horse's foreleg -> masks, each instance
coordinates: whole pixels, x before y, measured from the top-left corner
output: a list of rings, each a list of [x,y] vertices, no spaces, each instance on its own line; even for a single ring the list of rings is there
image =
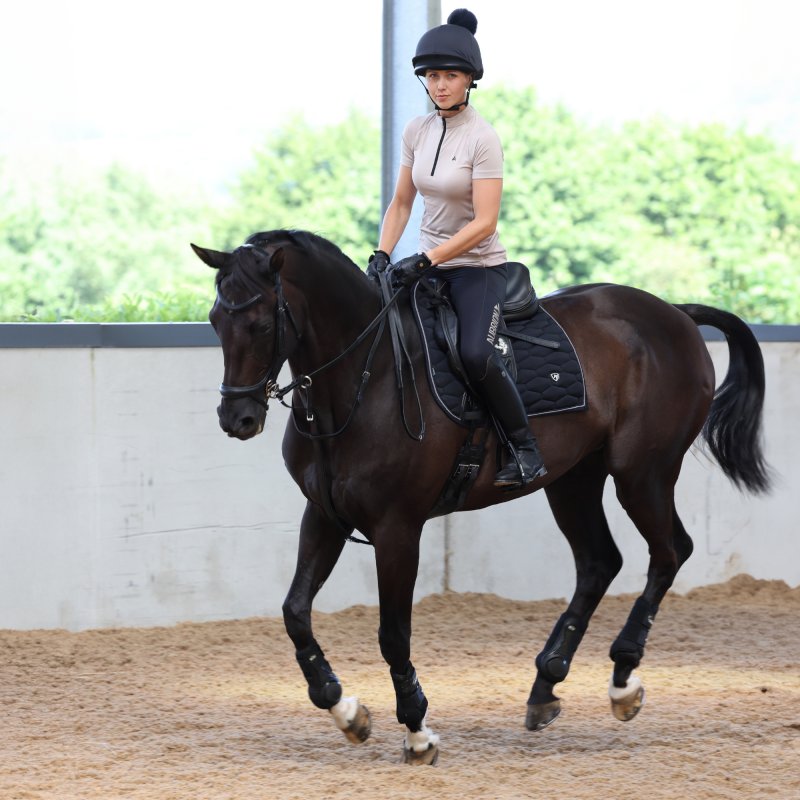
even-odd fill
[[[337,725],[352,742],[366,741],[370,733],[369,712],[353,697],[342,698],[342,686],[312,634],[311,609],[314,598],[330,574],[342,551],[345,540],[342,532],[317,506],[308,502],[301,525],[297,564],[293,581],[283,605],[283,613],[286,630],[295,646],[297,661],[307,681],[309,697],[316,707],[330,711]]]
[[[384,534],[375,536],[375,545],[380,607],[379,641],[381,652],[389,667],[396,695],[396,713],[398,721],[408,727],[404,745],[404,762],[411,764],[434,764],[438,757],[439,737],[428,728],[426,721],[428,703],[410,659],[411,619],[414,587],[418,570],[420,526],[391,525]]]
[[[560,700],[554,693],[554,686],[566,678],[574,655],[582,639],[592,615],[622,563],[621,556],[612,539],[602,506],[603,488],[607,474],[599,454],[588,458],[545,489],[555,520],[570,544],[575,561],[577,574],[576,589],[567,609],[557,622],[544,648],[536,658],[537,673],[528,702],[525,726],[531,730],[541,730],[551,723],[561,711]]]
[[[634,486],[617,479],[617,493],[621,503],[649,546],[650,560],[645,590],[635,602],[626,622],[610,649],[610,657],[615,664],[609,686],[613,715],[626,722],[636,716],[644,701],[644,691],[640,679],[633,673],[643,658],[646,642],[661,601],[673,582],[678,570],[692,552],[692,543],[675,510],[673,497],[674,481],[640,475]]]

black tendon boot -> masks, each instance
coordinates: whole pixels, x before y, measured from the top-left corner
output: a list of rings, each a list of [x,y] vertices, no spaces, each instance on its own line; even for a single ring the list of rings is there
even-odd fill
[[[477,382],[477,386],[492,413],[503,429],[508,439],[512,452],[507,464],[500,469],[495,478],[494,485],[506,488],[519,488],[546,474],[545,468],[534,437],[527,424],[527,414],[515,383],[504,367],[499,354],[495,353],[489,360],[484,378]]]

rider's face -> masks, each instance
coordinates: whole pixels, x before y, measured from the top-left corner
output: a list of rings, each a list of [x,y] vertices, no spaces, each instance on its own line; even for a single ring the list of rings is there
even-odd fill
[[[428,69],[425,74],[426,85],[429,94],[437,106],[443,109],[447,109],[457,104],[464,102],[472,77],[467,73],[457,70],[440,70]]]

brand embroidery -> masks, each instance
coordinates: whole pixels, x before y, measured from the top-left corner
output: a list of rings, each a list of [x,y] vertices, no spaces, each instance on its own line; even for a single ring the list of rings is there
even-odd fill
[[[499,351],[503,356],[507,355],[509,351],[509,345],[507,341],[502,337],[498,337],[496,344],[494,345],[495,349]]]
[[[494,345],[497,334],[497,330],[499,325],[500,313],[500,308],[499,304],[496,304],[493,309],[492,317],[486,340],[489,344]]]
[[[549,374],[551,378],[554,382],[558,382],[560,379],[560,373],[556,372],[553,372]]]

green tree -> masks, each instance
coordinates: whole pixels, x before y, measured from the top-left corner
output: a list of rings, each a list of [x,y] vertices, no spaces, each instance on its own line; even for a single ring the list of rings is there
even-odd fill
[[[232,208],[215,226],[218,242],[223,249],[235,247],[254,232],[282,228],[298,228],[307,229],[331,239],[360,264],[375,246],[380,218],[380,133],[375,124],[360,112],[352,111],[343,122],[316,129],[298,117],[270,136],[254,155],[253,164],[241,174],[232,188]]]
[[[632,122],[620,128],[585,124],[561,106],[542,105],[533,89],[495,88],[472,96],[479,110],[497,129],[504,143],[507,170],[499,231],[512,259],[527,263],[540,293],[575,283],[613,281],[645,288],[671,301],[700,301],[728,308],[751,322],[800,322],[800,162],[771,139],[718,125],[684,126],[662,119]],[[379,224],[380,136],[377,126],[357,111],[341,122],[317,129],[298,117],[267,137],[233,185],[228,200],[213,205],[192,191],[164,191],[120,164],[91,175],[57,172],[45,184],[29,185],[0,166],[0,318],[36,318],[181,318],[181,314],[205,316],[203,295],[210,292],[210,279],[187,247],[190,240],[229,250],[257,231],[286,227],[308,229],[331,239],[360,264],[376,242]]]
[[[130,293],[169,291],[198,285],[202,276],[188,247],[188,240],[208,237],[208,205],[189,196],[178,197],[152,186],[140,175],[117,164],[97,173],[76,174],[57,171],[46,184],[16,182],[3,199],[4,216],[0,218],[0,252],[4,260],[0,277],[0,314],[4,318],[71,318],[94,305],[111,302]]]
[[[685,288],[675,287],[672,299],[701,299],[729,308],[753,321],[800,320],[798,271],[790,266],[797,261],[800,214],[800,165],[787,150],[766,137],[728,130],[721,125],[677,126],[660,119],[644,123],[631,123],[622,130],[616,152],[622,155],[626,168],[620,172],[619,185],[624,188],[623,205],[654,229],[660,249],[678,247],[694,267]],[[629,277],[630,263],[613,273]],[[642,254],[634,248],[630,256],[638,257]]]

